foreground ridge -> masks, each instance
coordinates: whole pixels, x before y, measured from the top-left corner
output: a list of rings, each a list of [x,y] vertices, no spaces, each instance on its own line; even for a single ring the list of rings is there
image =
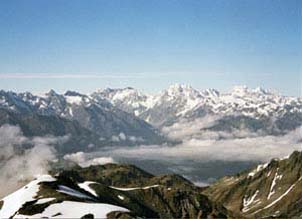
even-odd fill
[[[69,171],[63,171],[52,176],[48,175],[39,176],[33,181],[17,191],[6,197],[0,203],[0,217],[3,218],[50,218],[54,217],[63,218],[209,218],[226,218],[231,216],[224,207],[212,203],[206,196],[201,194],[201,189],[195,186],[185,179],[177,175],[168,175],[154,176],[140,169],[130,165],[107,164],[102,166],[93,166],[86,168],[76,168]]]
[[[94,166],[83,168],[76,166],[69,170],[54,170],[48,175],[39,176],[24,187],[6,197],[0,201],[0,218],[6,218],[10,217],[15,218],[59,217],[86,218],[287,218],[300,217],[302,213],[301,207],[302,187],[302,152],[295,151],[288,157],[281,159],[274,159],[269,163],[258,165],[254,169],[240,173],[234,176],[228,176],[205,188],[198,187],[181,176],[173,174],[155,176],[132,165],[116,164],[110,164]]]
[[[301,217],[302,213],[302,199],[302,152],[295,151],[289,157],[281,159],[274,159],[268,163],[260,165],[250,171],[246,171],[235,176],[225,177],[220,180],[205,190],[203,193],[207,195],[215,202],[222,203],[229,210],[249,218],[286,218]]]

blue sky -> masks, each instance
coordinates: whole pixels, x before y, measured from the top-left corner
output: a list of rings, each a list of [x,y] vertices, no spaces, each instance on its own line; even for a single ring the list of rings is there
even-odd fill
[[[215,88],[225,91],[238,84],[245,84],[251,87],[262,86],[266,88],[277,90],[286,95],[301,95],[302,78],[301,74],[302,46],[302,35],[301,31],[302,21],[302,1],[298,0],[232,0],[172,1],[152,0],[148,1],[138,0],[87,0],[49,0],[45,1],[35,0],[2,0],[0,6],[0,88],[19,91],[27,90],[41,92],[54,88],[60,92],[70,89],[86,92],[92,91],[98,88],[132,86],[148,92],[154,92],[164,88],[173,83],[182,83],[189,84],[198,89]]]

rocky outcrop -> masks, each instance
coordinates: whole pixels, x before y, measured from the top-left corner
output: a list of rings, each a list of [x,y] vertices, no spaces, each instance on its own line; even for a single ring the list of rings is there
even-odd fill
[[[302,152],[298,152],[296,151],[287,158],[281,159],[273,159],[270,163],[259,165],[254,169],[231,177],[225,177],[209,187],[203,193],[216,203],[222,203],[230,211],[240,214],[245,217],[252,218],[286,218],[299,217],[302,213],[302,199]]]

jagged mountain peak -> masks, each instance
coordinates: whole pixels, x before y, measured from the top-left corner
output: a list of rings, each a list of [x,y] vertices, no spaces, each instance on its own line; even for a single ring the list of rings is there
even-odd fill
[[[270,96],[274,95],[276,96],[280,96],[280,95],[267,89],[265,89],[259,86],[255,88],[249,88],[248,86],[244,85],[235,85],[231,90],[230,94],[236,96],[242,96],[242,97],[246,96],[255,95],[266,96]]]
[[[50,89],[49,91],[45,93],[45,96],[58,96],[61,95],[54,90],[55,89]]]
[[[270,92],[270,91],[265,89],[261,87],[257,87],[253,90],[255,93],[264,94],[269,94]]]
[[[191,85],[187,84],[184,84],[176,83],[171,85],[168,87],[168,91],[169,89],[176,90],[180,90],[189,89],[193,89]]]
[[[197,94],[197,95],[200,93],[191,86],[186,84],[180,84],[176,83],[176,84],[171,85],[165,90],[163,92],[168,94],[169,95],[184,95]]]
[[[9,94],[14,95],[15,94],[16,96],[17,93],[13,91],[9,90],[7,91],[3,89],[1,89],[0,92],[0,94]]]
[[[108,88],[104,90],[95,92],[90,95],[86,95],[71,91],[67,91],[65,95],[61,95],[52,90],[46,95],[40,96],[10,93],[2,91],[0,95],[2,106],[10,107],[12,109],[30,112],[32,107],[36,108],[45,113],[56,113],[61,116],[68,117],[72,117],[71,114],[80,110],[70,109],[71,106],[92,107],[96,105],[106,111],[114,109],[118,109],[134,115],[158,127],[170,125],[183,119],[191,121],[201,118],[207,115],[219,116],[221,118],[234,115],[246,117],[244,126],[251,127],[253,131],[256,126],[256,131],[260,129],[267,133],[283,133],[286,131],[292,130],[302,124],[302,98],[281,96],[262,88],[251,89],[246,86],[236,86],[231,93],[221,93],[217,90],[211,89],[200,91],[188,85],[175,84],[155,95],[147,95],[138,90],[129,87],[118,89],[114,89]],[[231,122],[231,127],[236,126],[235,122]],[[271,130],[266,129],[271,126]],[[252,118],[252,125],[250,123]]]
[[[16,93],[12,91],[8,91],[0,90],[0,108],[7,108],[11,110],[15,110],[19,112],[30,112],[31,110],[31,106],[28,106],[25,100],[20,96]]]
[[[142,111],[146,110],[147,107],[150,102],[150,96],[148,96],[137,90],[131,87],[128,87],[124,88],[119,88],[117,89],[107,88],[103,90],[99,90],[91,94],[91,97],[96,100],[100,100],[105,99],[110,102],[115,106],[122,110],[132,114],[139,115]]]
[[[184,117],[193,120],[197,118],[202,117],[209,113],[214,114],[219,116],[240,115],[256,119],[265,119],[274,118],[283,120],[283,116],[295,118],[296,122],[302,120],[302,99],[300,98],[282,96],[260,87],[253,89],[249,88],[245,85],[241,86],[235,86],[230,92],[222,93],[215,89],[208,89],[200,91],[188,85],[180,84],[173,84],[166,89],[154,95],[146,95],[137,90],[128,88],[122,89],[108,89],[96,95],[107,99],[114,105],[123,110],[133,114],[156,126],[163,126],[166,124],[170,124]]]
[[[116,145],[125,144],[131,145],[144,142],[148,145],[148,142],[161,142],[165,139],[158,134],[154,128],[143,120],[125,112],[114,106],[105,98],[97,98],[92,95],[87,95],[72,91],[67,91],[64,95],[56,93],[53,89],[46,94],[41,96],[25,94],[23,93],[16,94],[3,91],[0,95],[0,108],[8,109],[9,110],[20,113],[37,114],[47,116],[58,116],[65,119],[79,122],[81,126],[89,130],[104,139],[104,143],[109,141]],[[112,139],[116,139],[118,135],[126,136],[113,142]]]
[[[100,89],[93,93],[95,95],[100,95],[106,97],[106,98],[121,99],[129,98],[134,97],[145,97],[146,95],[134,88],[130,87],[126,87],[124,88],[118,88],[114,89],[110,88]]]

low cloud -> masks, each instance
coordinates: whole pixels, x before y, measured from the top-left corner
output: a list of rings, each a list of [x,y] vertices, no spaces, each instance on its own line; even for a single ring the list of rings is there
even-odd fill
[[[126,141],[127,140],[134,142],[142,142],[145,140],[142,137],[130,136],[125,135],[122,131],[119,135],[115,135],[111,136],[111,140],[114,142]]]
[[[183,119],[178,122],[173,124],[173,125],[165,127],[162,128],[162,132],[168,137],[172,139],[179,140],[187,139],[192,138],[192,137],[201,133],[200,130],[203,129],[208,128],[216,124],[217,120],[221,117],[217,116],[205,116],[207,117],[200,118],[193,121],[188,121],[185,119]]]
[[[252,132],[243,126],[239,129],[234,129],[230,132],[222,131],[211,131],[206,129],[212,127],[217,124],[222,117],[213,115],[209,115],[204,117],[190,121],[183,119],[176,123],[170,126],[164,127],[162,128],[162,132],[168,137],[172,139],[177,140],[187,141],[192,139],[207,140],[233,139],[238,138],[257,137],[264,136],[268,134],[260,130]]]
[[[283,136],[252,136],[241,138],[233,138],[220,140],[215,137],[215,133],[213,133],[213,137],[209,137],[202,139],[193,138],[184,140],[183,143],[175,146],[151,145],[145,145],[128,148],[116,148],[103,153],[103,154],[114,157],[121,157],[137,159],[158,160],[185,160],[189,159],[203,161],[211,161],[215,160],[230,161],[257,161],[266,162],[273,158],[280,158],[289,155],[295,150],[302,150],[302,143],[301,130],[298,129]]]
[[[96,165],[101,165],[109,163],[115,163],[115,161],[110,157],[99,157],[89,158],[88,155],[83,152],[76,152],[78,153],[69,154],[65,155],[64,158],[65,160],[74,162],[78,164],[78,165],[82,167],[86,167]]]
[[[48,137],[40,137],[28,138],[23,135],[19,127],[8,125],[4,125],[0,127],[0,183],[1,187],[0,192],[0,198],[8,194],[24,184],[23,183],[34,178],[35,175],[48,173],[49,168],[49,161],[55,160],[56,156],[54,145],[64,140],[64,138]]]

